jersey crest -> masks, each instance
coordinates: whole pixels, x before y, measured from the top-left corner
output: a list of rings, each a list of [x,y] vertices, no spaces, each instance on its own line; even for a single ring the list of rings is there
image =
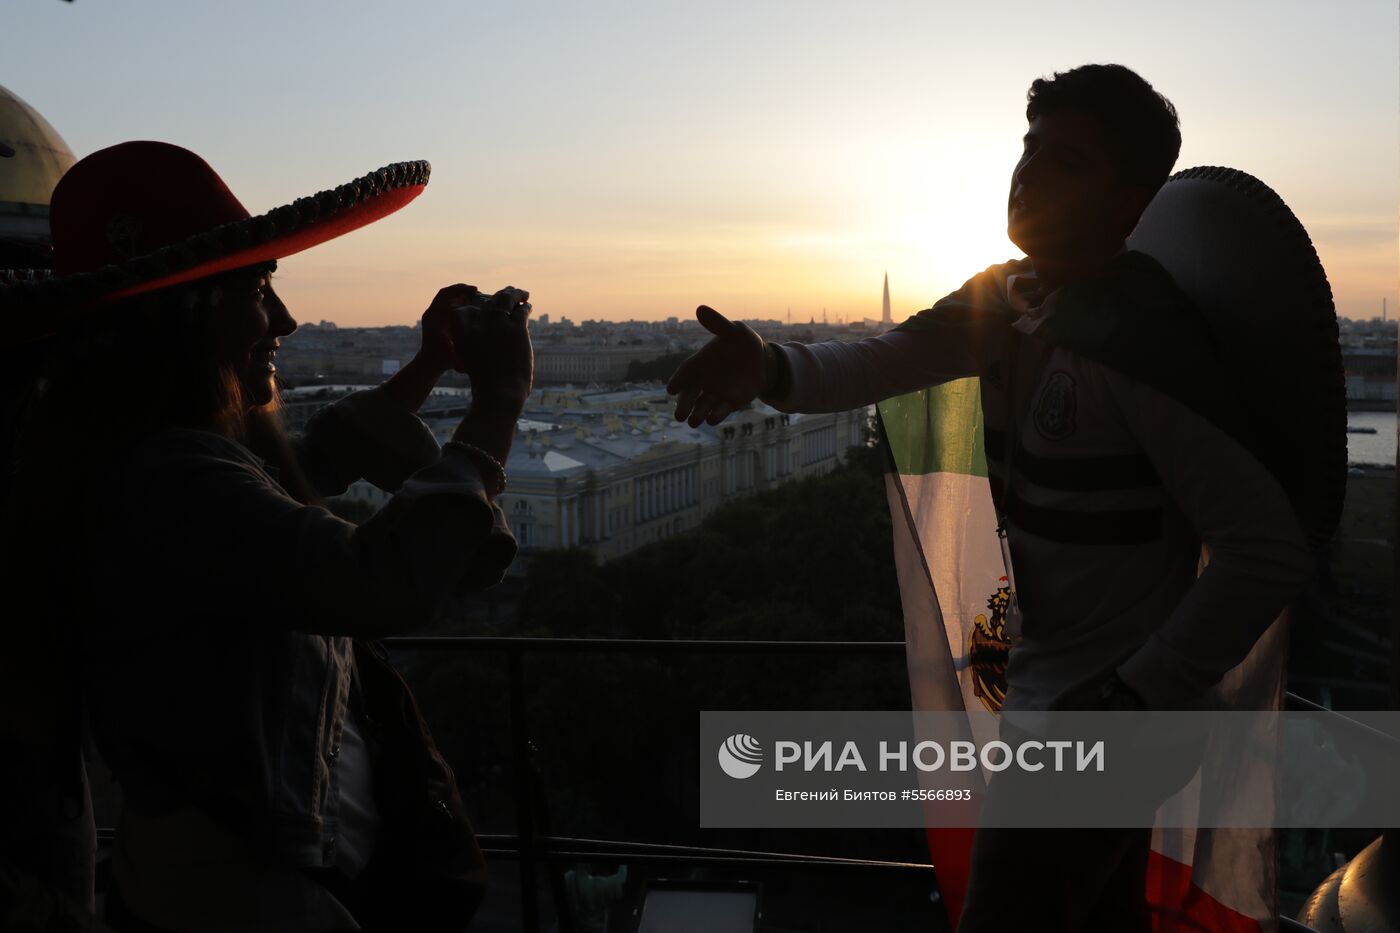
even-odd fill
[[[1059,369],[1049,375],[1042,389],[1033,416],[1037,431],[1048,440],[1063,440],[1074,432],[1077,403],[1075,379],[1067,372]]]

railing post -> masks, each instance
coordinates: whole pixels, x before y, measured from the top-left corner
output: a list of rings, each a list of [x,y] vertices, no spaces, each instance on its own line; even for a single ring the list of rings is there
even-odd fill
[[[523,651],[519,645],[512,645],[509,650],[509,696],[512,738],[514,785],[520,879],[521,927],[527,933],[540,933],[540,921],[538,908],[535,848],[536,838],[530,795],[530,769],[525,701]]]

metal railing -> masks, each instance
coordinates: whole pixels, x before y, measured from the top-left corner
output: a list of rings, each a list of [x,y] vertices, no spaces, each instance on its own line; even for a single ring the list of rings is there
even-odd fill
[[[522,929],[534,933],[540,930],[537,879],[538,865],[605,859],[623,859],[633,862],[746,864],[804,868],[934,872],[934,866],[914,863],[641,843],[551,836],[541,831],[542,799],[532,805],[531,794],[522,792],[518,780],[515,791],[517,835],[481,835],[483,852],[519,860]],[[390,648],[436,652],[505,652],[507,660],[512,757],[517,777],[534,774],[526,713],[525,655],[532,653],[609,652],[631,654],[779,654],[903,655],[904,641],[826,641],[692,640],[479,636],[399,636],[384,640]],[[1331,713],[1343,725],[1364,731],[1370,737],[1396,743],[1397,739],[1289,692],[1286,699],[1290,708]],[[1286,917],[1280,917],[1281,930],[1304,931],[1311,929]],[[561,933],[571,933],[571,923],[566,910],[559,910]]]
[[[502,652],[506,653],[510,725],[517,834],[480,837],[495,844],[495,854],[518,859],[522,929],[530,933],[540,931],[537,872],[540,865],[585,860],[589,854],[600,855],[581,840],[550,836],[541,824],[546,818],[542,789],[536,785],[526,713],[525,655],[532,653],[602,652],[632,654],[784,654],[896,655],[904,652],[904,642],[696,640],[474,636],[398,636],[383,640],[390,649],[436,652]],[[785,853],[744,853],[740,851],[621,842],[606,854],[612,859],[625,854],[627,861],[738,863],[810,867],[815,868],[860,867],[869,869],[933,871],[933,866],[899,862],[818,857]],[[561,933],[571,933],[567,910],[559,910]]]
[[[614,652],[630,654],[787,654],[898,655],[905,651],[905,642],[694,640],[465,636],[400,636],[384,639],[389,648],[435,652],[505,652],[507,660],[511,741],[514,773],[521,778],[514,786],[517,834],[479,834],[483,853],[519,862],[522,929],[531,933],[540,931],[537,872],[540,865],[612,860],[643,864],[674,864],[745,865],[778,868],[934,873],[931,864],[623,841],[554,836],[542,830],[545,815],[539,801],[519,788],[532,784],[525,776],[534,774],[526,713],[525,655],[532,653]],[[1331,713],[1342,726],[1358,730],[1369,738],[1396,744],[1399,740],[1290,692],[1286,701],[1292,709]],[[1312,929],[1286,917],[1280,917],[1280,930],[1307,933]],[[557,910],[561,933],[571,933],[572,923],[566,909]],[[110,844],[115,834],[111,827],[98,828],[98,841]]]

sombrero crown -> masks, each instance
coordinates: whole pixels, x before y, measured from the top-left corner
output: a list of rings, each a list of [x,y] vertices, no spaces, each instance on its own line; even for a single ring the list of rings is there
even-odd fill
[[[194,152],[167,143],[136,141],[105,148],[77,162],[57,183],[50,205],[55,277],[39,282],[0,287],[0,308],[8,313],[3,342],[17,343],[47,335],[73,319],[123,299],[235,269],[283,258],[368,224],[398,210],[419,195],[427,184],[430,166],[422,161],[392,164],[353,181],[252,217],[208,164]]]

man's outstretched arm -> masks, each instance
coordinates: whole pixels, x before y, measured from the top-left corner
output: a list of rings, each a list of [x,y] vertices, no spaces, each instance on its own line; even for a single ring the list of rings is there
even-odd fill
[[[703,422],[714,424],[759,398],[781,411],[810,413],[848,410],[961,377],[978,374],[986,351],[971,342],[951,339],[938,331],[898,330],[852,342],[832,341],[810,344],[768,342],[742,322],[731,321],[712,309],[701,305],[696,318],[714,335],[708,343],[679,366],[667,386],[668,393],[678,396],[675,417],[696,426]]]

